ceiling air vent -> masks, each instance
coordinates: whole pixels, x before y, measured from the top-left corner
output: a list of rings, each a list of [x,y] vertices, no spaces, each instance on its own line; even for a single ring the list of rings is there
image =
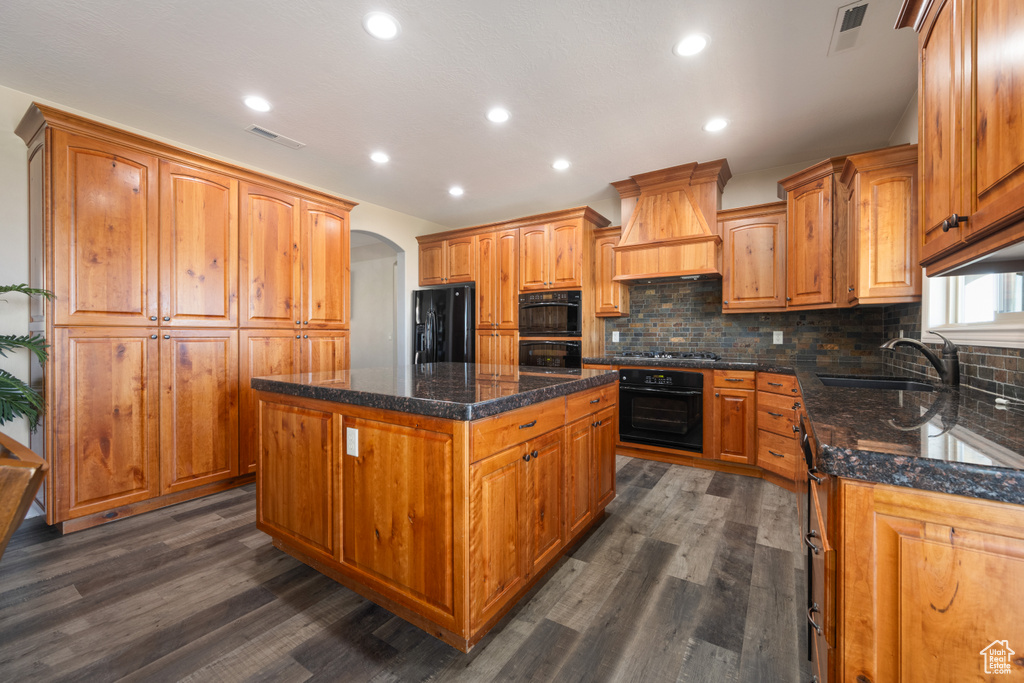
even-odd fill
[[[868,5],[867,2],[862,1],[843,6],[838,9],[832,37],[828,54],[832,55],[856,47],[860,30],[863,23]]]
[[[300,142],[291,138],[278,134],[254,124],[253,124],[244,129],[247,131],[262,138],[272,141],[292,149],[299,149],[305,146],[305,143]]]

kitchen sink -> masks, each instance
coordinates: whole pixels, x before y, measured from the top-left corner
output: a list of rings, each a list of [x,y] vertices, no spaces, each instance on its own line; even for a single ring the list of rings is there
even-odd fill
[[[890,377],[857,377],[826,375],[818,375],[818,377],[825,386],[832,387],[858,388],[871,389],[912,391],[929,392],[934,391],[934,386],[929,383],[908,378]]]

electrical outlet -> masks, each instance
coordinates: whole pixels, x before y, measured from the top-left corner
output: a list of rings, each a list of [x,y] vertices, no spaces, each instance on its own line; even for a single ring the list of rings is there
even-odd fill
[[[358,430],[350,427],[346,429],[346,450],[347,454],[354,457],[358,457],[358,447],[359,443],[358,436]]]
[[[619,331],[613,331],[612,334],[612,342],[617,343],[620,341],[620,335]]]
[[[899,336],[900,338],[904,338],[904,330],[900,329],[902,330],[899,330]]]
[[[773,344],[780,344],[784,343],[784,338],[783,331],[773,331]]]

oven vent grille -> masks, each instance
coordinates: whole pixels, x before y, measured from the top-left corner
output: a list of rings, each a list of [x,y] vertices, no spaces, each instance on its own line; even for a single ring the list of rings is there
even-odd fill
[[[868,6],[868,2],[862,0],[839,8],[838,10],[828,53],[829,56],[852,49],[857,46],[860,32],[862,27]]]
[[[269,140],[287,147],[291,149],[299,149],[305,146],[305,144],[296,140],[279,134],[254,124],[245,128],[246,131],[265,139]]]

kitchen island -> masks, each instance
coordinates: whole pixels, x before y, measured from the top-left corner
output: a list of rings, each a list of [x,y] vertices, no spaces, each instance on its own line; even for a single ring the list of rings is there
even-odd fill
[[[614,453],[617,400],[616,372],[600,370],[527,371],[520,367],[441,363],[254,378],[251,382],[259,403],[257,491],[257,527],[273,537],[275,546],[466,653],[599,518],[614,495]]]

